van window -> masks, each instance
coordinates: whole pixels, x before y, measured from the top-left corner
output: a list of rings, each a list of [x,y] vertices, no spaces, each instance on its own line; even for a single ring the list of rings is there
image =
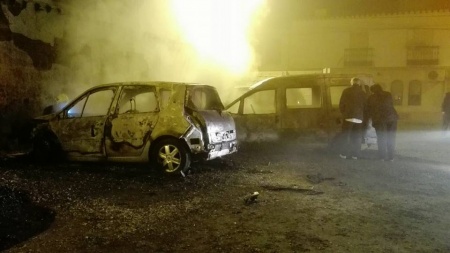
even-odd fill
[[[275,99],[275,94],[276,94],[275,90],[263,90],[265,91],[260,91],[256,92],[249,96],[244,99],[244,103],[243,114],[269,114],[274,113],[276,112]]]
[[[315,87],[292,88],[286,88],[286,108],[321,108],[321,98],[320,94],[321,94],[319,86]]]
[[[331,103],[332,107],[339,107],[339,104],[341,96],[343,92],[346,88],[351,87],[349,86],[331,86],[330,89],[330,93]]]

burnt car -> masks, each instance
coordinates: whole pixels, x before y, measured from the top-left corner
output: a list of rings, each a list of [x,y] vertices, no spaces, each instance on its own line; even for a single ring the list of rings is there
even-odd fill
[[[100,85],[86,91],[68,104],[58,112],[41,116],[35,119],[37,123],[33,135],[33,152],[35,159],[46,160],[54,158],[65,158],[71,161],[88,161],[151,162],[154,166],[167,173],[184,172],[188,169],[192,160],[196,159],[209,160],[227,155],[237,151],[236,133],[234,120],[229,113],[225,111],[219,96],[215,88],[207,85],[169,82],[131,82]]]
[[[239,141],[265,141],[278,140],[283,137],[288,138],[304,137],[327,141],[335,148],[339,143],[339,138],[342,126],[342,120],[339,108],[339,103],[343,90],[350,86],[350,79],[354,76],[323,74],[307,74],[303,75],[294,75],[268,78],[250,87],[248,91],[227,106],[226,110],[231,113],[236,123]],[[364,138],[366,144],[371,145],[376,143],[376,133],[369,123]],[[365,82],[364,89],[368,94],[371,83],[371,77],[359,76]]]

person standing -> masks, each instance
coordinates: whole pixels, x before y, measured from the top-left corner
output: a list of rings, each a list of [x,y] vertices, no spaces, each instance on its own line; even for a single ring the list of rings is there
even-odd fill
[[[442,128],[444,136],[445,135],[449,127],[450,123],[450,92],[447,92],[442,103],[442,113],[443,123]]]
[[[342,132],[343,143],[340,157],[345,159],[346,158],[359,159],[362,140],[364,115],[367,97],[362,88],[362,80],[356,77],[351,79],[351,87],[349,87],[344,90],[340,99],[339,106],[340,111],[343,117]]]
[[[372,93],[369,97],[367,106],[368,118],[372,119],[372,124],[376,131],[379,158],[385,161],[394,161],[395,141],[397,126],[398,115],[394,107],[391,93],[383,90],[380,84],[374,84],[370,89]]]

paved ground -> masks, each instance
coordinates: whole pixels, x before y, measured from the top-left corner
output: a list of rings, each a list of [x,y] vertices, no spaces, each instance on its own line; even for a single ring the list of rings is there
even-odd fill
[[[444,138],[437,132],[409,132],[398,133],[398,155],[394,162],[384,162],[372,159],[377,152],[373,149],[364,149],[365,160],[344,160],[326,150],[324,145],[291,140],[278,143],[258,143],[243,145],[239,153],[226,159],[195,165],[190,176],[170,178],[162,177],[145,166],[116,164],[78,164],[66,163],[50,166],[37,165],[24,161],[4,160],[0,167],[0,202],[2,206],[0,220],[0,248],[8,252],[450,252],[450,154],[450,138]],[[260,194],[254,201],[244,199],[256,191]]]

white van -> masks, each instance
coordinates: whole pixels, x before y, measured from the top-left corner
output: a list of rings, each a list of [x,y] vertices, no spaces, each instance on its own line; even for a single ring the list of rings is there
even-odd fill
[[[251,89],[228,105],[226,109],[233,117],[236,123],[238,139],[242,141],[263,141],[278,140],[284,137],[290,138],[295,137],[312,137],[332,143],[337,139],[342,127],[342,118],[339,108],[339,103],[343,90],[350,86],[350,79],[355,76],[343,75],[317,74],[306,74],[304,75],[294,75],[270,78],[250,87]],[[369,123],[369,128],[365,135],[364,142],[370,145],[376,143],[376,133]],[[364,77],[364,89],[369,95],[370,78]]]

